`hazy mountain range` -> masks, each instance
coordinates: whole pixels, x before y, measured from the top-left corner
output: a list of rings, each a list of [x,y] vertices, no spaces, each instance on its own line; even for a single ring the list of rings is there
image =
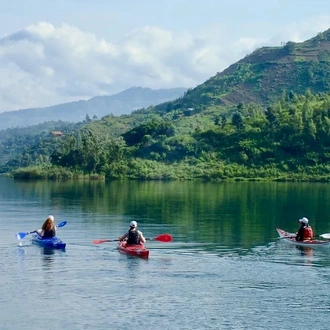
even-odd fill
[[[95,116],[100,119],[103,116],[111,114],[118,116],[124,114],[128,114],[137,109],[147,107],[176,99],[182,96],[187,89],[183,88],[159,89],[155,90],[148,88],[136,87],[132,87],[120,93],[108,96],[100,96],[94,97],[86,101],[80,101],[65,103],[48,107],[24,109],[0,113],[0,129],[5,129],[15,127],[31,126],[48,121],[55,121],[60,120],[68,122],[76,122],[83,121],[87,114],[91,119]]]

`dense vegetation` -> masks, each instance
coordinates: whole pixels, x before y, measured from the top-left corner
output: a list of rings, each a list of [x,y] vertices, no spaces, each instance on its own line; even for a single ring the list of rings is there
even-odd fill
[[[219,111],[206,110],[194,115],[185,116],[176,110],[162,115],[149,115],[149,119],[127,130],[123,129],[122,133],[112,134],[110,120],[117,121],[112,117],[99,122],[94,122],[73,133],[69,134],[57,141],[56,147],[50,156],[47,166],[48,170],[52,169],[54,178],[54,169],[65,169],[73,173],[100,175],[110,179],[126,178],[137,179],[154,179],[247,180],[301,180],[328,181],[330,177],[330,94],[313,95],[308,90],[305,95],[283,94],[281,100],[269,106],[265,109],[255,104],[238,104],[235,109],[219,115]],[[31,173],[31,168],[27,171],[21,169],[15,172],[16,177],[27,177],[27,173]],[[137,123],[140,114],[135,114]],[[132,118],[128,116],[129,120],[132,126]],[[126,120],[126,128],[130,124]]]
[[[59,121],[55,122],[52,121],[42,124],[20,128],[18,127],[4,130],[0,130],[0,173],[6,173],[20,167],[25,167],[33,165],[40,165],[47,164],[52,153],[60,145],[60,139],[50,133],[53,131],[59,131],[65,134],[76,130],[84,124],[82,123],[78,123],[76,124]]]

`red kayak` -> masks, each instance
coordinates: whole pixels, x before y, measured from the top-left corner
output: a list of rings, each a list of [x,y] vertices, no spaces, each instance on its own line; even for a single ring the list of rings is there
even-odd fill
[[[276,228],[277,231],[280,237],[287,242],[288,242],[295,245],[301,246],[312,247],[324,246],[328,246],[330,245],[330,241],[328,240],[317,240],[317,239],[301,241],[296,241],[295,236],[296,238],[296,234],[287,232],[279,228]]]
[[[141,258],[148,259],[149,255],[149,250],[143,245],[145,244],[133,245],[126,245],[128,244],[124,241],[120,241],[122,242],[118,242],[118,248],[119,252]]]

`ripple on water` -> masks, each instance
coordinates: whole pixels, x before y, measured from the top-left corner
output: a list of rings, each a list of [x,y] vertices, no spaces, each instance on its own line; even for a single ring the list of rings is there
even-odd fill
[[[111,323],[111,328],[124,329],[156,329],[160,327],[168,329],[295,329],[294,325],[303,317],[306,326],[320,325],[330,306],[329,297],[324,289],[328,287],[330,282],[329,260],[324,251],[314,251],[312,255],[307,255],[291,246],[273,243],[253,247],[249,249],[210,244],[200,244],[152,245],[150,261],[119,254],[114,245],[93,246],[90,242],[69,245],[66,251],[54,251],[49,255],[41,248],[26,241],[22,247],[14,246],[1,247],[2,257],[0,263],[2,271],[0,300],[3,307],[0,312],[0,317],[5,330],[20,326],[19,320],[37,317],[41,311],[47,309],[52,310],[52,314],[47,320],[56,328],[61,328],[62,324],[71,329],[108,329]],[[306,304],[301,299],[301,295],[314,297]],[[24,329],[35,329],[35,325],[27,324]],[[136,314],[142,326],[136,325]],[[310,318],[309,310],[314,310]],[[271,326],[266,326],[271,319]]]

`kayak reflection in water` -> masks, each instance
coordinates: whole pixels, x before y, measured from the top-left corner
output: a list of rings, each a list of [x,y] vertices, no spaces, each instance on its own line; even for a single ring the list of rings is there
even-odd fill
[[[313,249],[309,247],[300,246],[296,246],[296,248],[300,251],[300,255],[302,256],[311,257],[313,256]]]
[[[120,242],[126,239],[127,243],[127,245],[138,245],[145,242],[146,241],[141,231],[137,230],[137,222],[135,221],[131,221],[130,223],[130,227],[128,231],[120,237],[118,238]]]
[[[305,217],[302,217],[304,218],[298,220],[298,221],[301,225],[297,233],[296,237],[296,241],[302,241],[309,240],[313,240],[313,231],[312,227],[308,224],[309,220]]]
[[[54,217],[51,215],[50,214],[44,222],[41,229],[37,230],[38,235],[45,239],[46,238],[52,238],[56,236],[56,227],[54,221]]]

